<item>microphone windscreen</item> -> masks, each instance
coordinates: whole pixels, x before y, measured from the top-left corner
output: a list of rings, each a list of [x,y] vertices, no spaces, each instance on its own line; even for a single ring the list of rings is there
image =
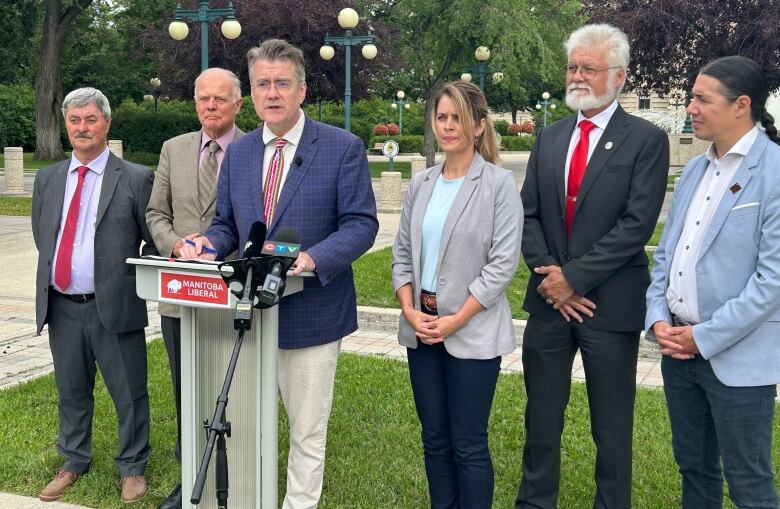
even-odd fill
[[[243,258],[251,258],[260,256],[266,236],[267,230],[266,224],[260,221],[257,221],[252,224],[248,237],[248,239],[244,247],[243,254]]]
[[[299,236],[295,230],[289,227],[285,226],[280,228],[276,233],[272,240],[276,242],[288,244],[300,244]]]

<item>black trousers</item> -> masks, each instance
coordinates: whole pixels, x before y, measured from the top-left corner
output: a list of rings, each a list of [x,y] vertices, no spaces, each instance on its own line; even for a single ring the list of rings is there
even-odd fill
[[[166,349],[171,373],[177,420],[177,438],[175,452],[177,461],[181,464],[181,332],[180,319],[166,316],[161,316],[161,326],[164,342]]]
[[[523,454],[522,479],[515,505],[516,509],[531,508],[556,509],[560,477],[560,449],[565,410],[570,396],[572,366],[576,351],[580,350],[586,377],[587,393],[590,411],[592,436],[597,449],[595,471],[597,488],[593,508],[631,509],[631,485],[633,410],[636,391],[636,370],[638,351],[639,331],[625,332],[609,332],[593,330],[583,324],[559,320],[547,322],[532,316],[527,323],[523,341],[522,358],[527,399],[525,416],[526,438]]]
[[[114,460],[121,476],[143,474],[151,449],[149,443],[149,402],[147,390],[147,362],[144,329],[118,334],[106,330],[99,317],[95,299],[80,303],[74,302],[51,290],[48,311],[49,336],[58,393],[59,432],[56,444],[58,452],[66,458],[63,468],[74,473],[84,473],[89,469],[92,459],[92,423],[94,411],[93,389],[98,365],[116,409],[119,426],[119,450]]]

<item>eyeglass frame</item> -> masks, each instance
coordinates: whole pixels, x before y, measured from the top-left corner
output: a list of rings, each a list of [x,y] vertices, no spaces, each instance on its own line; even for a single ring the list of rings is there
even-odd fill
[[[260,79],[252,82],[251,86],[262,92],[268,93],[274,87],[280,92],[287,92],[293,90],[295,86],[299,85],[304,82],[284,78],[274,81]]]
[[[574,64],[566,64],[562,69],[565,75],[575,76],[579,70],[582,77],[587,80],[595,78],[597,73],[609,70],[622,68],[622,66],[612,66],[600,69],[582,65]]]

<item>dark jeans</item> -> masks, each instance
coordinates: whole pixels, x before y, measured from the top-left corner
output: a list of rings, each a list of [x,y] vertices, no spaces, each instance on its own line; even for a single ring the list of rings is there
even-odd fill
[[[561,437],[564,426],[564,416],[570,394],[573,361],[578,348],[582,356],[590,414],[591,431],[596,448],[595,478],[596,490],[593,507],[597,509],[631,509],[633,413],[639,332],[614,332],[594,330],[583,324],[559,320],[548,322],[532,316],[528,321],[524,334],[522,357],[527,398],[525,418],[526,438],[523,452],[522,477],[515,505],[516,509],[555,509],[557,505],[561,460]]]
[[[500,367],[501,357],[486,360],[458,359],[449,354],[443,344],[425,345],[418,340],[417,349],[407,348],[411,383],[418,415],[422,425],[422,436],[432,509],[488,509],[492,507],[494,481],[493,467],[488,446],[487,425]]]
[[[723,473],[728,483],[731,500],[741,509],[753,508],[778,509],[778,501],[771,461],[772,431],[776,390],[775,385],[752,387],[731,387],[723,385],[716,377],[709,362],[700,356],[690,360],[677,360],[665,356],[662,360],[664,387],[671,424],[674,455],[682,476],[682,508],[687,509],[721,508],[723,495]]]

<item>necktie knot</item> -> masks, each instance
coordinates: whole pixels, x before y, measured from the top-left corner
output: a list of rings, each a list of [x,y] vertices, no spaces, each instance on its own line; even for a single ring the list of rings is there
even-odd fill
[[[579,122],[579,127],[581,131],[582,135],[586,135],[590,133],[596,126],[597,125],[588,120],[583,120]]]
[[[210,154],[213,154],[217,152],[220,148],[219,143],[215,140],[210,140],[207,144],[207,148]]]
[[[273,141],[275,141],[275,148],[278,149],[282,149],[285,145],[288,142],[283,138],[277,138]]]
[[[83,178],[89,169],[87,166],[80,166],[77,168],[78,176],[81,178]]]

